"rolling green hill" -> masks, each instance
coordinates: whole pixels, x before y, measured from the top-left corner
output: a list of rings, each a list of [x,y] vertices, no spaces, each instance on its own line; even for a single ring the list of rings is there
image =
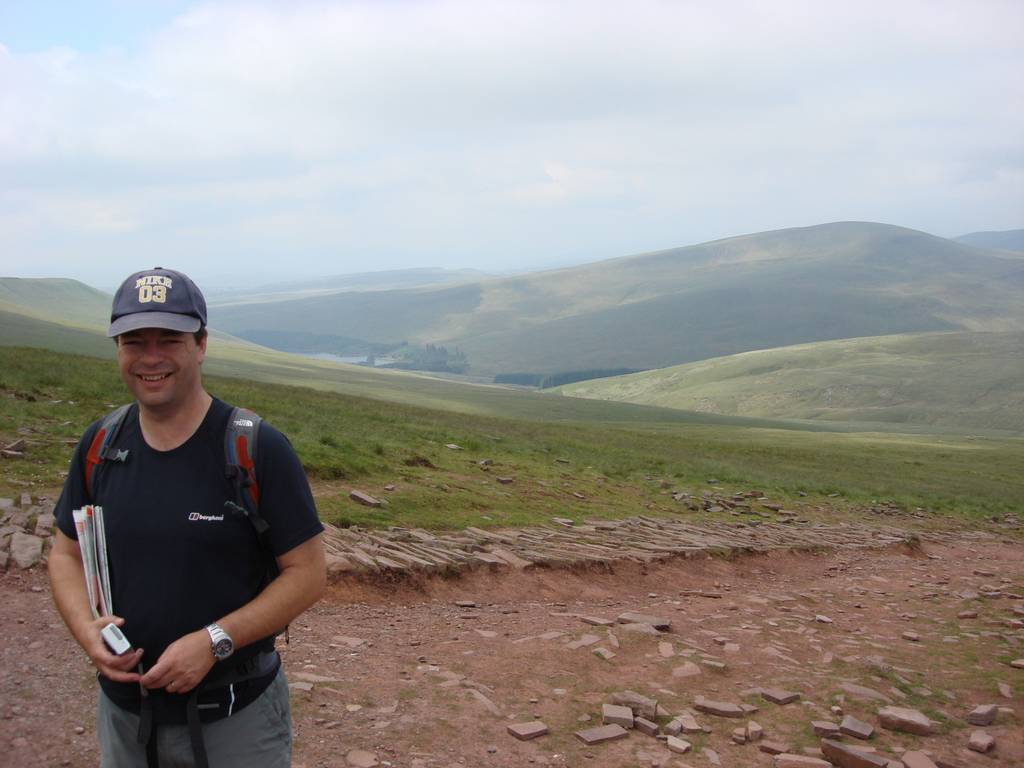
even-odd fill
[[[605,403],[567,398],[491,385],[476,385],[400,371],[381,370],[302,357],[258,346],[213,330],[203,370],[210,374],[275,384],[299,384],[312,389],[474,415],[500,416],[535,421],[567,422],[728,424],[807,430],[857,429],[855,425],[825,426],[687,412],[622,403]],[[114,357],[114,347],[101,328],[91,331],[73,326],[40,320],[27,313],[0,311],[0,347],[32,347],[110,358]],[[35,303],[30,290],[22,295],[29,304]]]
[[[821,342],[746,353],[630,375],[575,383],[557,389],[566,395],[753,417],[923,425],[955,430],[1000,429],[1024,432],[1024,333],[986,333],[958,332],[903,335]]]
[[[847,222],[741,236],[705,244],[599,262],[583,266],[448,287],[366,293],[342,293],[289,301],[220,307],[211,316],[212,324],[242,338],[271,326],[280,331],[316,333],[388,343],[404,341],[456,346],[467,353],[472,375],[489,375],[501,372],[550,373],[585,369],[656,368],[752,350],[843,338],[950,330],[1001,331],[1024,330],[1024,259],[1010,253],[984,250],[893,225]]]

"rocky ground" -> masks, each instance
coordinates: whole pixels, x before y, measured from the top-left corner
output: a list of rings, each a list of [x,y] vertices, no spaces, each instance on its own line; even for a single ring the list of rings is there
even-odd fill
[[[291,626],[291,645],[282,648],[291,682],[296,738],[295,765],[310,768],[372,765],[435,768],[454,766],[816,766],[824,753],[839,766],[1011,766],[1024,764],[1024,668],[1024,601],[1024,546],[991,538],[951,538],[921,544],[795,552],[781,549],[729,558],[693,552],[650,563],[628,562],[528,568],[478,566],[453,575],[342,574],[319,605]],[[0,670],[0,765],[96,765],[93,717],[95,682],[86,660],[58,619],[40,566],[23,570],[12,563],[0,578],[0,623],[5,629]],[[612,740],[587,744],[580,735],[605,723],[619,723]],[[526,741],[511,735],[510,726],[538,722],[522,733],[547,732]],[[987,734],[995,743],[984,755],[967,747],[984,748]]]

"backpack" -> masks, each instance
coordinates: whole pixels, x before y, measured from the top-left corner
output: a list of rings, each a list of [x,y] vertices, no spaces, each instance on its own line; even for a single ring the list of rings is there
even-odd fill
[[[278,567],[270,546],[269,536],[270,526],[259,513],[260,494],[255,469],[259,427],[263,419],[251,410],[234,407],[229,417],[224,436],[224,448],[226,463],[226,475],[235,489],[235,501],[225,501],[225,508],[233,515],[245,518],[254,528],[266,561],[266,575],[263,587],[278,575]],[[95,474],[105,462],[126,462],[129,451],[116,448],[115,442],[128,415],[135,403],[119,407],[104,417],[90,444],[86,457],[85,484],[87,494],[92,498]]]

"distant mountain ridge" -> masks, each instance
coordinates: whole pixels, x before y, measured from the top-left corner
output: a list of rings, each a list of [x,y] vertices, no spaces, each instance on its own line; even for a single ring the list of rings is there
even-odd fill
[[[262,330],[331,334],[380,343],[430,343],[455,346],[467,353],[471,374],[530,373],[619,368],[650,369],[742,352],[824,340],[918,332],[963,330],[1024,331],[1024,259],[1009,253],[986,250],[897,226],[859,222],[843,222],[734,237],[703,244],[608,260],[575,267],[447,286],[367,293],[350,292],[270,303],[219,307],[210,321],[242,338]]]
[[[955,241],[978,247],[1020,252],[1024,252],[1024,229],[1000,231],[983,231],[971,233],[954,238]]]

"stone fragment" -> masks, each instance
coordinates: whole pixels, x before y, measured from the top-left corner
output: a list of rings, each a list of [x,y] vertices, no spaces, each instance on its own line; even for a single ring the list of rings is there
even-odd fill
[[[967,722],[972,725],[981,726],[988,726],[995,722],[998,707],[994,704],[988,704],[986,705],[980,705],[976,707],[967,715]]]
[[[657,700],[650,698],[631,690],[627,690],[613,693],[611,698],[612,704],[622,706],[628,708],[633,714],[652,719],[658,718],[658,704]]]
[[[813,757],[788,753],[776,754],[773,760],[773,768],[832,768],[831,764],[825,760]]]
[[[599,617],[579,616],[580,620],[588,624],[596,626],[610,626],[616,623],[612,620]]]
[[[642,717],[634,717],[633,724],[634,729],[649,736],[655,736],[659,730],[658,724]]]
[[[660,728],[662,734],[673,736],[678,736],[682,731],[682,724],[678,718],[674,718]]]
[[[995,740],[993,736],[984,731],[972,731],[968,744],[968,749],[981,753],[987,753],[995,748]]]
[[[602,721],[604,725],[615,724],[628,729],[634,727],[634,716],[632,711],[629,707],[606,703],[602,705]]]
[[[853,683],[846,682],[842,682],[839,687],[845,692],[857,698],[864,700],[885,702],[886,704],[892,703],[892,699],[888,696],[880,692],[870,688]]]
[[[349,497],[358,503],[369,507],[376,508],[381,506],[381,502],[365,492],[355,489],[350,491]]]
[[[668,631],[670,628],[670,620],[650,615],[634,612],[625,612],[616,617],[619,624],[647,624],[660,631]]]
[[[822,739],[821,746],[822,753],[831,763],[839,768],[887,768],[888,760],[882,757],[851,746],[847,746],[828,739]]]
[[[353,749],[346,753],[345,760],[348,766],[352,768],[373,768],[380,764],[374,754],[365,750]]]
[[[832,624],[833,620],[829,617],[825,615],[819,614],[815,616],[815,621],[819,623]]]
[[[920,641],[920,635],[913,631],[908,631],[902,632],[902,638],[909,641],[916,642]]]
[[[681,739],[675,736],[668,736],[666,740],[666,747],[672,752],[678,754],[687,754],[692,748],[692,744],[684,739]]]
[[[41,561],[44,540],[36,536],[17,531],[12,535],[10,545],[10,559],[18,568],[25,569],[33,567]]]
[[[973,610],[966,610],[958,613],[957,618],[960,619],[976,619],[978,616],[978,612]]]
[[[607,661],[612,659],[616,657],[616,654],[610,650],[606,648],[600,646],[592,649],[592,653],[601,658]]]
[[[1024,658],[1020,659],[1016,659],[1010,662],[1010,666],[1019,669],[1024,669]]]
[[[683,678],[700,675],[702,672],[701,668],[693,662],[689,661],[685,661],[682,665],[675,667],[672,672],[673,677],[679,678]]]
[[[516,738],[524,741],[533,739],[548,734],[550,729],[542,722],[538,720],[534,721],[515,724],[507,726],[507,732]]]
[[[874,733],[874,728],[873,726],[850,715],[846,715],[840,724],[840,733],[864,740],[870,739]]]
[[[813,732],[817,735],[820,736],[832,738],[841,736],[839,726],[832,722],[828,721],[812,721],[811,724]]]
[[[568,643],[566,647],[573,650],[594,645],[600,641],[600,637],[589,634],[585,634],[575,641]]]
[[[456,607],[463,608],[473,608],[477,607],[476,601],[470,600],[456,600],[454,604]]]
[[[615,724],[611,724],[583,730],[575,732],[576,737],[588,745],[593,745],[613,740],[624,738],[628,736],[628,731],[620,725]]]
[[[740,727],[732,730],[731,735],[731,739],[733,743],[741,745],[745,744],[747,742],[746,727]]]
[[[884,707],[877,712],[882,726],[888,729],[925,736],[932,735],[935,731],[935,725],[927,716],[915,709],[891,706]]]
[[[727,702],[719,702],[698,697],[694,704],[694,708],[701,712],[722,717],[733,718],[743,717],[745,714],[743,708],[736,704]]]
[[[52,535],[55,524],[55,518],[53,514],[49,513],[41,513],[37,518],[37,520],[34,532],[36,536],[43,538]]]
[[[759,750],[764,753],[771,755],[775,755],[789,753],[791,746],[785,743],[774,741],[764,741],[759,744]]]
[[[780,705],[784,705],[800,700],[800,694],[796,692],[792,692],[777,688],[766,688],[761,691],[761,697],[770,702]]]
[[[668,642],[659,642],[658,647],[659,655],[663,658],[670,658],[674,656],[675,652],[673,644]]]
[[[1003,698],[1009,699],[1013,698],[1012,690],[1008,684],[1003,682],[998,682],[997,687],[1000,694]]]
[[[703,728],[690,713],[682,713],[675,719],[680,723],[683,733],[690,734],[703,733]]]
[[[927,755],[920,751],[915,750],[905,752],[902,756],[901,760],[905,768],[938,768],[935,762]]]
[[[749,721],[746,727],[746,735],[747,741],[753,742],[760,741],[763,737],[764,731],[762,727],[754,721]]]

